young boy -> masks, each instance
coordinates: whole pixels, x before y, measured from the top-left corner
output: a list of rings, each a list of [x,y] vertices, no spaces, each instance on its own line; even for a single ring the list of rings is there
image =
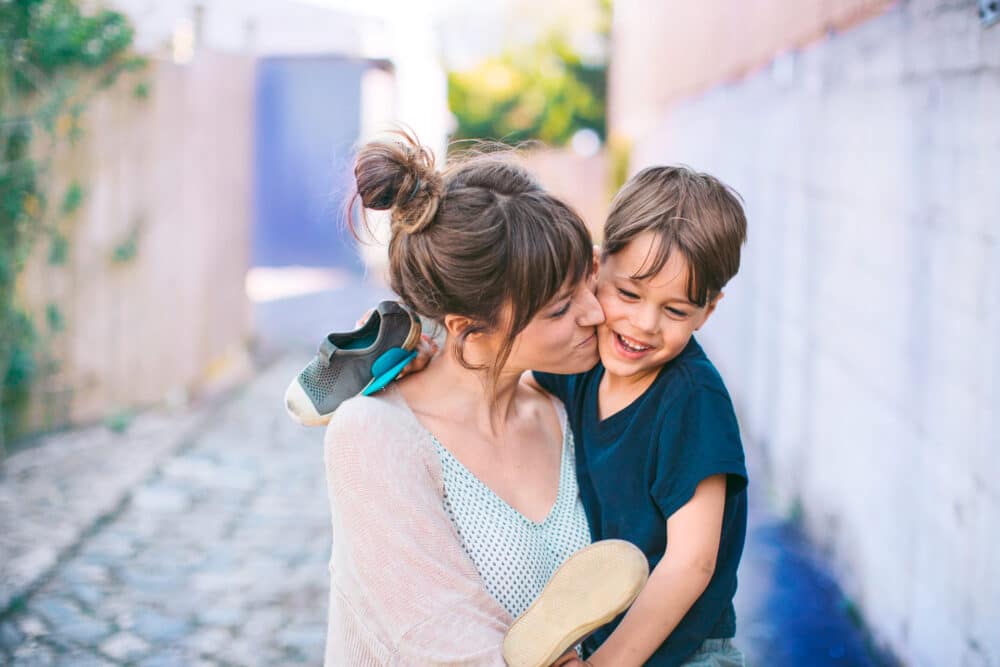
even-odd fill
[[[739,269],[740,250],[746,238],[746,219],[737,195],[713,177],[682,167],[652,167],[639,173],[615,196],[605,228],[597,295],[607,319],[598,332],[600,363],[589,372],[573,376],[534,373],[537,383],[564,401],[576,439],[579,488],[594,540],[620,538],[636,544],[646,555],[651,569],[650,579],[629,612],[590,637],[585,646],[592,667],[636,665],[743,665],[743,655],[730,644],[736,628],[733,600],[747,522],[747,472],[734,408],[721,377],[692,335],[704,325],[722,297],[723,288]]]

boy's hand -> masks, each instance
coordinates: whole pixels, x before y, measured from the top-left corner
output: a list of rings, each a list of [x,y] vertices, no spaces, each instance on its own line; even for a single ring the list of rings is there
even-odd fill
[[[419,372],[426,368],[429,362],[437,353],[439,349],[437,343],[428,335],[422,333],[417,348],[417,356],[407,364],[395,379],[398,380],[412,373]],[[374,311],[374,309],[368,309],[356,323],[356,327],[362,327]]]
[[[428,334],[421,334],[420,341],[417,347],[417,356],[407,364],[399,374],[396,379],[400,379],[410,374],[422,371],[437,353],[439,348],[436,342]]]
[[[553,663],[551,667],[585,667],[586,663],[582,661],[574,648],[569,649]]]

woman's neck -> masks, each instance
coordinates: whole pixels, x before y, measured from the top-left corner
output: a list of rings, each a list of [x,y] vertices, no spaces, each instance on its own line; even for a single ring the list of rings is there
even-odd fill
[[[516,397],[522,370],[506,368],[502,370],[494,387],[487,369],[466,368],[458,360],[452,342],[448,341],[439,355],[432,360],[425,370],[411,377],[412,381],[405,383],[411,386],[413,391],[404,391],[411,406],[421,412],[451,421],[460,421],[474,426],[484,434],[496,435],[496,430],[517,414]],[[491,363],[492,359],[482,352],[467,345],[465,359],[470,365],[477,366]]]

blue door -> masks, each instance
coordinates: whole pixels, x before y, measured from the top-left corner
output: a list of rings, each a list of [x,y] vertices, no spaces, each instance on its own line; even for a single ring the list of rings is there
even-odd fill
[[[344,223],[344,211],[352,192],[351,157],[359,136],[361,105],[361,77],[369,62],[322,55],[318,57],[280,57],[263,59],[258,63],[256,85],[254,207],[255,211],[253,267],[279,267],[293,265],[342,268],[354,272],[362,270],[355,243]]]

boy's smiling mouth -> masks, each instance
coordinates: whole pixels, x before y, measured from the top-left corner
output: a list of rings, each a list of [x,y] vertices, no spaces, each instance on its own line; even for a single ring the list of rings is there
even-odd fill
[[[612,333],[616,343],[616,347],[619,352],[623,352],[625,356],[632,357],[640,356],[648,351],[653,349],[653,346],[647,345],[635,339],[631,338],[612,330]]]

